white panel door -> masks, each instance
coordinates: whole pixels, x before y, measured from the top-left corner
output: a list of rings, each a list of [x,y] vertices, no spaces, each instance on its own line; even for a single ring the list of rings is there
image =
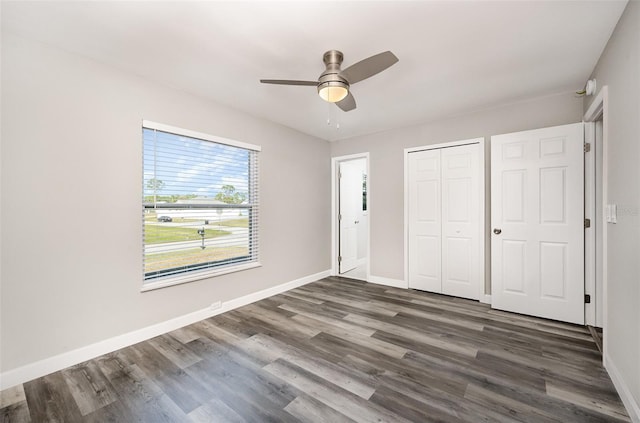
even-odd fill
[[[479,197],[481,189],[478,176],[479,143],[441,149],[442,217],[442,293],[463,298],[478,299],[480,294],[479,283],[484,280],[479,273],[480,239],[479,232],[480,222]]]
[[[583,125],[579,123],[491,137],[492,308],[580,324],[584,324],[584,232]]]
[[[408,200],[409,234],[409,288],[441,293],[441,188],[440,149],[408,153],[408,182],[409,196]]]
[[[357,267],[358,227],[358,213],[362,206],[362,175],[361,168],[353,162],[346,161],[339,164],[339,215],[340,224],[339,241],[340,250],[339,253],[340,258],[339,263],[339,273],[344,273]]]

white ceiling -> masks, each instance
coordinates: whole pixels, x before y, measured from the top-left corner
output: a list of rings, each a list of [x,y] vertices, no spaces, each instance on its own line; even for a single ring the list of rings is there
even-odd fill
[[[604,1],[486,1],[336,2],[317,1],[277,2],[2,2],[2,30],[39,40],[183,90],[324,139],[335,140],[428,121],[539,96],[582,89],[626,5],[626,1]],[[324,69],[322,54],[332,48],[344,52],[343,68],[371,55],[390,49],[401,60],[384,72],[351,87],[359,107],[346,113],[320,100],[313,87],[265,85],[257,81],[262,78],[315,80]]]

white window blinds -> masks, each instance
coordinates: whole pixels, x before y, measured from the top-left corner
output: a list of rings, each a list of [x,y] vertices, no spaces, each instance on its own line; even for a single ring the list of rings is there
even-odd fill
[[[143,121],[143,217],[144,239],[144,276],[145,284],[175,280],[179,283],[185,279],[194,280],[194,275],[204,277],[214,274],[242,269],[258,263],[258,224],[259,220],[258,203],[258,156],[260,147],[151,122]]]

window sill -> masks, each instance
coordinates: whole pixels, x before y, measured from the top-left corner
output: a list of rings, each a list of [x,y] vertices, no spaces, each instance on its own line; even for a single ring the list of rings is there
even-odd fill
[[[177,285],[205,279],[213,277],[250,269],[260,267],[262,264],[254,262],[226,268],[209,270],[204,270],[178,276],[170,276],[163,278],[158,278],[158,280],[152,282],[144,283],[141,288],[141,292],[145,292]]]

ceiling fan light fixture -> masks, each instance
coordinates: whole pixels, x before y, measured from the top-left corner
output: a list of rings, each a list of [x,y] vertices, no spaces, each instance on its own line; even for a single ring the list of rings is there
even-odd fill
[[[325,101],[332,103],[338,102],[344,99],[349,93],[348,88],[348,84],[341,81],[329,81],[321,83],[318,87],[318,93],[321,98]]]

